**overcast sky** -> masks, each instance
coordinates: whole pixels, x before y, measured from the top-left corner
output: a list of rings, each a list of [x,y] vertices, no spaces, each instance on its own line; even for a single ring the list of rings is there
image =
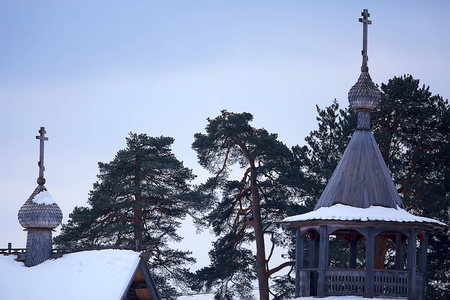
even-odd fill
[[[304,144],[304,137],[317,127],[315,105],[328,106],[336,98],[342,106],[348,106],[347,93],[359,76],[361,63],[362,25],[357,21],[363,8],[368,8],[373,22],[369,29],[369,67],[372,78],[378,85],[395,76],[410,74],[447,99],[450,94],[450,33],[449,28],[450,2],[446,1],[113,1],[0,1],[0,97],[1,101],[0,196],[0,248],[5,248],[10,241],[16,247],[25,247],[26,236],[17,220],[17,212],[35,188],[38,175],[39,142],[35,139],[40,126],[45,126],[49,140],[45,147],[46,186],[64,213],[64,223],[75,206],[84,206],[98,172],[97,161],[110,162],[118,150],[125,148],[125,138],[130,131],[155,136],[170,136],[175,138],[174,153],[203,180],[207,174],[198,164],[191,144],[195,133],[204,131],[207,117],[215,118],[223,108],[235,112],[251,112],[254,116],[253,125],[279,134],[279,138],[289,146]],[[192,235],[180,246],[192,248]]]

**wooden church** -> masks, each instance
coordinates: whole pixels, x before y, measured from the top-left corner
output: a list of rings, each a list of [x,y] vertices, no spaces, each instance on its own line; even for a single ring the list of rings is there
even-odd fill
[[[11,245],[6,249],[0,249],[0,299],[15,299],[19,300],[36,299],[110,299],[137,300],[159,300],[160,298],[147,263],[150,254],[146,252],[140,252],[122,249],[105,249],[88,251],[80,249],[65,251],[52,248],[52,230],[60,225],[63,217],[62,212],[45,187],[44,170],[44,141],[49,140],[45,135],[45,128],[41,127],[36,138],[40,140],[40,153],[38,186],[20,209],[18,215],[19,222],[27,232],[27,240],[26,249],[12,249]]]
[[[378,88],[371,80],[367,63],[367,29],[370,22],[368,12],[365,8],[359,21],[363,23],[363,44],[361,73],[357,82],[350,90],[348,95],[351,108],[357,112],[358,118],[357,128],[326,187],[312,212],[286,218],[282,222],[296,228],[296,296],[316,296],[320,297],[353,295],[371,298],[396,297],[418,300],[424,299],[427,249],[427,240],[434,230],[442,228],[445,224],[432,219],[412,215],[406,211],[371,131],[370,122],[370,112],[374,110],[380,102],[381,94]],[[330,250],[336,244],[341,245],[333,253],[342,257],[342,245],[346,245],[345,255],[346,261],[338,265]],[[388,257],[395,259],[389,262]]]

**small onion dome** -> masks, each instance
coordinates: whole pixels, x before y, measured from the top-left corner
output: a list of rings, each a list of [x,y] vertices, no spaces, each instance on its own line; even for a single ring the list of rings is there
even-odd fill
[[[39,185],[20,209],[18,215],[19,222],[21,226],[27,229],[35,229],[39,228],[50,229],[54,229],[60,225],[63,217],[62,212],[58,205],[54,201],[43,185]]]
[[[370,112],[374,110],[378,105],[381,99],[381,94],[380,90],[376,87],[371,78],[368,72],[362,71],[357,83],[349,90],[348,97],[351,108],[355,111]]]

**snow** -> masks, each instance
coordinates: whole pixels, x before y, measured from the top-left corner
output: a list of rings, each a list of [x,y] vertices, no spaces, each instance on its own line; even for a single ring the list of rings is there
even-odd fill
[[[214,300],[214,294],[212,293],[210,294],[201,294],[186,296],[181,296],[176,299],[178,300]],[[259,294],[258,290],[253,290],[253,293],[254,299],[258,299],[259,298]]]
[[[288,217],[282,220],[282,222],[290,222],[316,220],[333,220],[356,221],[376,221],[399,222],[433,223],[446,226],[444,223],[430,218],[415,216],[397,206],[397,208],[389,208],[378,206],[372,206],[368,208],[359,208],[341,204],[337,204],[330,207],[322,207],[314,211],[299,215]]]
[[[43,190],[35,196],[32,200],[34,202],[38,204],[51,205],[56,203],[48,191],[44,190]]]
[[[361,297],[357,296],[332,296],[328,297],[322,298],[319,299],[333,300],[367,300],[368,298]],[[302,297],[293,299],[294,300],[308,300],[317,299],[319,298],[313,297]],[[405,299],[407,298],[386,298],[382,297],[384,298],[373,298],[375,299],[390,300],[394,300]]]
[[[178,300],[213,300],[215,295],[211,294],[200,294],[202,295],[186,296],[178,297]],[[366,300],[369,298],[365,298],[357,296],[332,296],[328,297],[322,298],[319,299],[333,300]],[[309,300],[318,299],[317,297],[302,297],[293,299],[291,300]],[[390,300],[394,300],[407,299],[405,298],[373,298],[376,299]],[[257,299],[258,299],[256,291],[254,294],[256,300]]]
[[[64,299],[68,300],[83,299],[121,299],[140,261],[140,253],[126,250],[101,250],[99,251],[89,251],[67,254],[60,258],[46,261],[39,265],[29,268],[24,266],[22,262],[15,261],[16,255],[5,256],[0,255],[0,299],[20,300],[35,299]]]

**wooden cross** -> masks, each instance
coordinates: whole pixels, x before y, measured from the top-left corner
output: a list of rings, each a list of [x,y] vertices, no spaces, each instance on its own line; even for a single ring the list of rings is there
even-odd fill
[[[363,18],[359,18],[359,22],[363,23],[363,48],[362,52],[363,60],[361,70],[363,72],[368,72],[368,67],[367,63],[368,59],[367,50],[367,41],[368,29],[368,25],[372,24],[372,21],[367,18],[371,16],[368,12],[368,9],[364,9],[362,13],[360,14],[364,17]]]
[[[48,140],[48,137],[45,137],[46,131],[45,132],[45,127],[41,127],[39,131],[40,135],[35,138],[40,140],[40,159],[38,163],[39,169],[39,179],[38,177],[37,182],[40,186],[41,185],[45,184],[44,171],[45,170],[44,163],[44,142]]]

